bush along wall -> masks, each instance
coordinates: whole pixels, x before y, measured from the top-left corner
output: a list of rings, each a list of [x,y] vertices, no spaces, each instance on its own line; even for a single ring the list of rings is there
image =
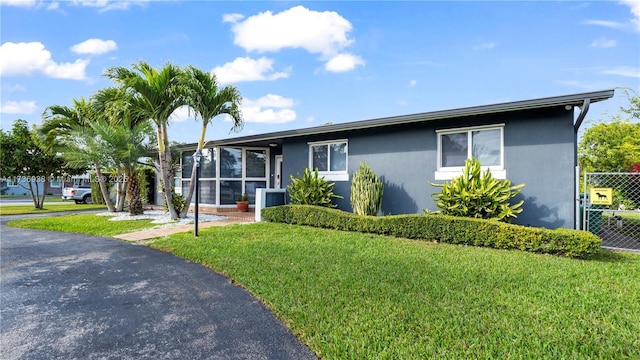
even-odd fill
[[[370,216],[362,216],[335,209],[304,205],[284,205],[262,209],[261,217],[266,221],[311,226],[339,230],[381,234],[412,239],[417,239],[447,243],[489,247],[499,249],[514,249],[538,253],[545,253],[570,257],[583,258],[598,252],[601,244],[601,239],[589,232],[569,229],[560,229],[554,230],[520,226],[497,221],[458,217],[436,214],[421,215],[417,214],[385,216],[380,217]]]

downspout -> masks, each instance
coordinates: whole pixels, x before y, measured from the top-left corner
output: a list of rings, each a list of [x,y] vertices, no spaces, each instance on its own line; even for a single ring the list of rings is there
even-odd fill
[[[581,108],[581,112],[578,116],[574,125],[575,132],[577,133],[589,109],[590,101],[589,97],[588,99],[584,99],[583,104],[580,108]]]
[[[580,176],[580,170],[579,165],[576,165],[575,170],[575,207],[574,211],[575,217],[575,229],[581,229],[582,222],[580,221],[581,209],[580,188],[579,190]],[[580,127],[589,109],[590,101],[591,99],[587,98],[583,100],[583,105],[580,107],[581,111],[578,116],[574,125],[574,129],[576,136],[576,142],[577,140],[577,135]],[[576,145],[577,148],[577,142]]]

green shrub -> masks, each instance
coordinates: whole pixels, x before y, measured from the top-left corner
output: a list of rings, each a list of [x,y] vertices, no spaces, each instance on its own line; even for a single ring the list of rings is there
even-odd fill
[[[433,186],[442,187],[441,192],[433,194],[436,204],[441,210],[442,214],[447,215],[487,219],[493,219],[505,221],[516,217],[522,210],[523,200],[511,206],[508,202],[519,193],[524,184],[512,186],[510,180],[500,180],[493,177],[489,169],[482,174],[480,160],[473,158],[465,161],[463,174],[452,179],[450,183],[439,184],[429,183]]]
[[[361,162],[359,170],[354,173],[351,184],[351,192],[350,199],[353,210],[353,212],[359,215],[366,215],[375,216],[381,208],[383,193],[383,182],[380,180],[372,169],[364,163]]]
[[[413,214],[376,217],[372,216],[362,216],[334,209],[329,209],[315,206],[293,205],[285,205],[262,209],[261,217],[266,221],[319,227],[339,230],[381,234],[412,239],[419,239],[446,243],[488,247],[500,249],[514,249],[539,253],[555,254],[570,257],[586,257],[599,251],[601,240],[596,236],[586,231],[567,229],[549,230],[551,229],[527,227],[491,220],[457,217],[438,214],[425,215]]]
[[[292,204],[309,205],[314,205],[326,207],[335,207],[337,206],[333,201],[333,199],[338,198],[342,199],[344,197],[334,194],[333,191],[334,183],[330,183],[323,178],[325,177],[319,177],[317,168],[312,172],[309,168],[305,168],[303,176],[296,178],[290,175],[291,183],[287,188],[290,196],[290,201]]]
[[[171,188],[172,196],[172,197],[171,201],[174,207],[175,211],[179,214],[188,206],[186,199],[181,195],[180,195],[175,192],[175,188],[173,185]],[[162,206],[164,211],[168,212],[167,202],[165,197],[163,195],[163,206]]]

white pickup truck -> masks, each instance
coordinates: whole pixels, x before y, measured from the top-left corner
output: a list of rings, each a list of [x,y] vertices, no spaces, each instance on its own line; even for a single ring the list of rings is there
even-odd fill
[[[92,203],[91,191],[91,187],[66,187],[68,188],[63,188],[62,193],[62,201],[69,200],[74,200],[76,204],[85,203],[83,204],[88,204]]]

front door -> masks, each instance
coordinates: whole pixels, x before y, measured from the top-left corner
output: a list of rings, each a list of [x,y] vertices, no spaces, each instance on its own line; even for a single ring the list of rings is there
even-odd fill
[[[278,189],[282,188],[282,172],[283,156],[281,155],[276,155],[275,158],[275,180],[274,187]]]

